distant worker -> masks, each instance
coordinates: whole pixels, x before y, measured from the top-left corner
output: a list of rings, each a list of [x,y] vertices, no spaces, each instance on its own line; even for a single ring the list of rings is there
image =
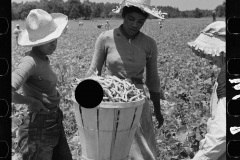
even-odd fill
[[[109,30],[110,29],[110,25],[108,21],[109,20],[106,20],[105,29]]]
[[[163,26],[163,22],[165,21],[165,15],[166,15],[168,14],[164,13],[163,12],[162,19],[160,19],[158,25],[159,23],[160,30]]]
[[[213,22],[217,21],[216,20],[216,13],[214,9],[212,12]]]
[[[82,27],[83,26],[83,22],[79,22],[79,27]]]
[[[22,31],[22,30],[19,25],[20,24],[16,24],[16,28],[14,29],[13,34],[17,36],[15,36],[16,41],[16,45],[15,50],[18,49],[18,45],[19,47],[18,43],[18,39],[19,35]]]
[[[163,23],[160,21],[159,20],[159,24],[160,30],[163,26]]]

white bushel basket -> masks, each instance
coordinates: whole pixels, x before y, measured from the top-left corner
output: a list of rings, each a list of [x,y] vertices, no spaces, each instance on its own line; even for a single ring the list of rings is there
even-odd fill
[[[87,160],[127,160],[134,135],[138,126],[142,111],[143,106],[145,99],[139,101],[124,103],[119,103],[113,102],[111,103],[103,102],[95,108],[91,109],[87,109],[79,106],[79,105],[73,97],[76,119],[78,126],[81,144],[82,152],[82,158],[85,158]]]

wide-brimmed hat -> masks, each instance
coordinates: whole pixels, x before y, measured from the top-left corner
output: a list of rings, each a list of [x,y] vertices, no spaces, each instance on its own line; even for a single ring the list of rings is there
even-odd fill
[[[68,18],[66,15],[59,13],[54,13],[50,14],[45,11],[41,9],[35,9],[31,10],[26,19],[26,29],[23,30],[19,36],[18,40],[18,44],[22,46],[32,47],[35,46],[39,46],[50,42],[60,37],[68,22]]]
[[[195,41],[186,43],[188,44],[188,45],[196,55],[210,60],[214,57],[217,56],[221,56],[226,57],[226,25],[224,21],[217,21],[208,25],[201,33],[197,38]]]
[[[116,9],[113,9],[111,13],[116,13],[116,14],[120,13],[125,6],[129,7],[130,6],[134,6],[140,8],[142,11],[147,12],[147,13],[152,15],[160,19],[164,19],[164,15],[167,15],[167,13],[163,13],[159,10],[155,8],[153,8],[151,9],[150,3],[151,5],[151,0],[122,0],[119,4]]]

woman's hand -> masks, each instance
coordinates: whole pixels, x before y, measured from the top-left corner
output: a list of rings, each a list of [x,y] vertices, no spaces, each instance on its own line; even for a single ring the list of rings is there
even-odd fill
[[[154,109],[154,111],[156,118],[158,122],[158,124],[157,128],[159,128],[163,125],[164,119],[161,113],[161,112],[160,108],[161,110],[160,105],[160,100],[158,101],[153,101]]]
[[[16,92],[16,89],[12,87],[12,102],[18,104],[26,104],[28,107],[29,112],[33,112],[32,121],[33,122],[37,113],[42,109],[47,110],[45,111],[49,111],[48,108],[45,107],[42,102],[38,100],[35,98],[27,96],[22,95]]]
[[[28,110],[31,114],[33,111],[32,119],[31,117],[31,122],[33,122],[38,112],[40,112],[41,109],[45,110],[49,112],[49,109],[47,107],[46,108],[42,102],[34,98],[31,98],[31,102],[28,107]]]
[[[163,117],[161,113],[155,113],[156,117],[157,121],[158,119],[158,124],[157,128],[160,128],[163,124],[164,120]]]

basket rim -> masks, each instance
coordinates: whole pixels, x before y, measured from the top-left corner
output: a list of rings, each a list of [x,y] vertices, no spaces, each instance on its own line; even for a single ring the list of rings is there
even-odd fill
[[[141,106],[145,103],[145,97],[137,101],[127,102],[102,102],[96,107],[94,108],[113,108],[111,109],[118,108],[130,108],[134,107]],[[75,104],[79,105],[74,96],[73,97],[73,94],[71,98],[75,105],[77,105]]]

